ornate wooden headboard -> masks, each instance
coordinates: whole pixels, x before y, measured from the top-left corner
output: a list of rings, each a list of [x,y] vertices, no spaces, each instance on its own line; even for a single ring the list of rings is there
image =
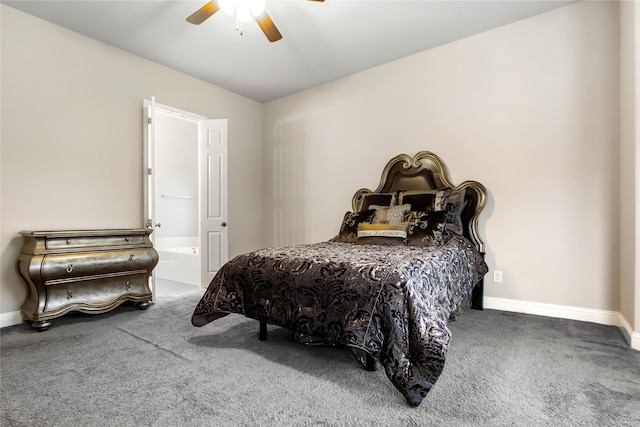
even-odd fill
[[[445,164],[436,154],[426,151],[421,151],[412,157],[406,154],[400,154],[391,159],[384,168],[381,177],[378,187],[374,190],[363,188],[356,192],[352,200],[352,207],[354,211],[358,210],[364,194],[369,193],[387,193],[410,190],[426,190],[465,189],[465,201],[461,215],[463,224],[463,235],[473,243],[480,252],[484,253],[484,244],[478,232],[478,216],[486,204],[487,194],[485,187],[477,181],[465,181],[455,187],[451,182]]]

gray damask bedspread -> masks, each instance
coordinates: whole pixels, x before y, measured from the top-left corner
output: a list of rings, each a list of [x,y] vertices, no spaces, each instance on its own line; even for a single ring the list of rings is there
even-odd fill
[[[346,345],[365,350],[381,363],[391,381],[411,406],[419,405],[442,372],[451,335],[447,325],[449,318],[470,304],[472,289],[488,270],[481,256],[469,241],[455,234],[444,245],[433,247],[362,245],[332,242],[260,250],[235,257],[220,269],[196,307],[192,317],[193,326],[201,326],[230,313],[238,313],[254,319],[266,319],[268,323],[291,329],[299,341]]]

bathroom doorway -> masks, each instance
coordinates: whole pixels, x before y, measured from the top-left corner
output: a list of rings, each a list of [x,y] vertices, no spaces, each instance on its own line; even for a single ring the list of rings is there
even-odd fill
[[[226,120],[208,120],[204,117],[158,104],[153,101],[145,101],[147,123],[145,161],[146,178],[145,191],[145,220],[148,227],[153,227],[152,240],[159,255],[159,261],[152,275],[152,287],[154,298],[181,294],[199,289],[208,284],[209,270],[216,270],[226,259]],[[210,220],[213,205],[214,221]],[[222,145],[224,150],[214,148]],[[212,162],[212,144],[214,149]]]

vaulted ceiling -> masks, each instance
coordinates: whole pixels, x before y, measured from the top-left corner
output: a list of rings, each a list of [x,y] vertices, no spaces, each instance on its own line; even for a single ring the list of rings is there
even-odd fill
[[[1,3],[182,72],[260,102],[266,102],[453,41],[566,5],[575,0],[468,0],[411,0],[333,0],[317,1],[295,0],[266,0],[266,10],[283,37],[280,41],[269,42],[256,22],[243,23],[241,32],[236,30],[236,19],[219,11],[199,25],[190,24],[185,19],[208,1],[158,1],[148,0],[126,1],[57,1],[6,1]]]

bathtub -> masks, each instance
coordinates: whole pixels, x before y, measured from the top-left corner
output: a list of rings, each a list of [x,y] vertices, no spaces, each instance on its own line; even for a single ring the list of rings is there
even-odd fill
[[[157,239],[154,245],[159,255],[159,261],[154,271],[157,278],[190,284],[201,287],[201,267],[200,248],[196,245],[174,246],[187,243],[196,243],[191,241],[181,241],[174,239]]]
[[[173,248],[168,248],[164,249],[164,251],[174,253],[186,255],[199,255],[199,251],[200,252],[198,247],[177,247]]]

